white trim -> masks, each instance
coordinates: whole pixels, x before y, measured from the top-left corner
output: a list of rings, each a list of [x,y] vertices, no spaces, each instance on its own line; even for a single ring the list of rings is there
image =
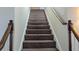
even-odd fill
[[[27,24],[27,23],[29,19],[30,11],[30,7],[29,10],[26,22],[23,34],[20,46],[19,51],[23,50],[22,49],[23,42],[24,40],[24,36],[26,32],[27,26],[26,28]]]
[[[54,39],[56,42],[56,46],[59,51],[62,51],[62,49],[57,37],[55,32],[51,25],[50,26],[51,30],[52,28],[52,32],[54,35]],[[50,24],[50,21],[49,22]]]
[[[39,8],[44,10],[44,7],[41,7]]]
[[[58,50],[62,51],[62,49],[57,37],[55,32],[52,26],[48,16],[45,9],[44,10],[49,23],[50,27],[51,31],[52,29],[52,34],[54,34],[54,40],[56,41],[56,45],[57,49],[60,49]]]

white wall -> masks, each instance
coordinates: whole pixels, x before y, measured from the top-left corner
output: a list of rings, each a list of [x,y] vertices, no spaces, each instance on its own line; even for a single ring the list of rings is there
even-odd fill
[[[71,39],[72,38],[71,42],[72,40],[72,51],[79,51],[79,42],[76,38],[72,32],[71,36],[72,35]]]
[[[31,7],[31,9],[44,9],[44,7]]]
[[[67,51],[68,49],[68,36],[67,25],[62,25],[62,24],[55,15],[52,11],[52,8],[45,8],[45,11],[50,25],[53,32],[52,33],[54,34],[54,38],[56,42],[57,46],[58,49],[62,51]]]
[[[68,7],[53,7],[56,11],[58,15],[60,15],[63,19],[63,21],[64,19],[66,23],[67,21],[67,11]]]
[[[8,8],[2,7],[4,8],[0,8],[0,40],[2,38],[3,34],[7,27],[8,23],[8,22],[10,19],[14,20],[14,34],[13,45],[13,49],[16,50],[21,50],[22,45],[24,37],[23,37],[25,33],[25,30],[27,25],[27,21],[29,17],[30,9],[31,8],[25,7],[27,8],[21,7],[12,8],[10,7],[11,8],[6,7]],[[9,49],[9,36],[8,39],[3,49],[2,50],[4,51],[8,51]]]
[[[72,20],[73,23],[76,28],[77,28],[77,29],[79,33],[79,8],[77,7],[72,7],[74,8],[70,7],[72,8],[68,8],[67,18],[71,20]]]
[[[0,41],[8,25],[9,20],[14,20],[14,8],[12,7],[0,7]],[[8,44],[9,40],[7,40],[5,47],[4,46],[3,50],[8,50],[9,48],[8,49],[9,46],[9,42]]]
[[[15,30],[14,31],[14,50],[21,50],[22,44],[24,39],[24,35],[26,30],[27,23],[28,17],[29,19],[30,8],[26,7],[27,8],[20,7],[16,7],[15,10],[15,19],[14,24],[15,22],[14,26]]]
[[[67,10],[67,19],[71,20],[75,20],[78,19],[77,15],[78,11],[77,13],[77,8],[75,7],[69,7]]]
[[[44,9],[44,7],[40,7],[40,9]]]

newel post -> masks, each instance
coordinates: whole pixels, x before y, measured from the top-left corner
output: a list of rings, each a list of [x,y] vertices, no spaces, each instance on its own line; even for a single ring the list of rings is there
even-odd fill
[[[69,44],[69,51],[72,51],[72,47],[71,36],[71,23],[72,25],[71,20],[69,20],[68,23],[68,32]]]
[[[9,51],[13,51],[13,27],[14,27],[13,24],[13,20],[10,20],[9,22],[10,23],[8,24],[12,26],[11,29],[10,34],[9,45]]]

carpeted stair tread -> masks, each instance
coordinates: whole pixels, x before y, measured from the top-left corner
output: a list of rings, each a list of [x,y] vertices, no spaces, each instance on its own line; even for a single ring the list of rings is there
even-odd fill
[[[53,40],[25,40],[23,41],[29,43],[29,42],[33,43],[37,43],[48,42],[56,42]]]
[[[29,17],[29,21],[43,21],[48,20],[46,18],[42,19],[36,19],[32,18],[30,19]]]
[[[37,18],[34,17],[32,18],[28,18],[31,19],[47,19],[43,17],[44,18],[35,17]]]
[[[24,49],[21,51],[59,51],[55,48],[26,48],[28,49]]]
[[[51,27],[48,25],[29,25],[28,24],[27,29],[49,29]]]
[[[25,40],[23,43],[23,48],[53,48],[51,47],[55,48],[55,46],[56,42],[52,40],[51,41],[47,40],[48,41],[44,40]]]
[[[25,40],[53,40],[53,38],[54,38],[52,34],[26,34],[25,36]]]
[[[35,22],[29,22],[28,25],[48,25],[48,23],[44,22],[45,23],[41,22],[33,23]]]
[[[26,32],[28,34],[51,34],[51,29],[27,29]]]
[[[35,20],[30,20],[27,22],[47,22],[46,18],[45,20],[39,20],[35,19],[37,20],[33,19]]]
[[[46,21],[30,21],[27,23],[49,23]]]

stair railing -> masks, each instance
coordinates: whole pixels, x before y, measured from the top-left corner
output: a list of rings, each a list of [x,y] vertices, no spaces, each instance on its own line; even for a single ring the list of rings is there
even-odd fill
[[[70,19],[68,22],[68,32],[69,36],[68,34],[69,38],[69,51],[72,51],[72,40],[71,35],[72,37],[71,33],[73,33],[76,39],[79,41],[79,37],[78,33],[75,29],[75,27],[73,27],[73,25]]]
[[[5,45],[9,35],[10,35],[9,40],[9,51],[13,51],[13,20],[10,20],[8,24],[8,26],[6,30],[5,29],[5,33],[4,33],[0,42],[0,50],[2,50],[4,46]]]
[[[60,13],[56,13],[58,12],[53,8],[51,8],[53,12],[60,22],[64,25],[65,25],[68,23],[65,21],[64,20],[59,14]]]

